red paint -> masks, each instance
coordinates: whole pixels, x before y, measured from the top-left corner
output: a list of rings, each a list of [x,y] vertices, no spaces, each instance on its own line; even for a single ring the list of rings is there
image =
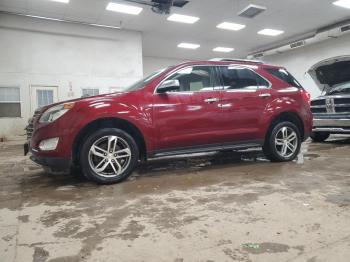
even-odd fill
[[[146,146],[147,153],[162,149],[213,144],[255,139],[264,139],[272,120],[282,113],[287,112],[295,113],[303,122],[305,132],[307,136],[311,133],[312,125],[312,115],[310,111],[307,92],[302,89],[291,87],[286,83],[270,75],[264,68],[279,68],[273,66],[261,64],[254,64],[246,62],[220,62],[206,61],[204,62],[187,62],[168,69],[154,79],[143,88],[135,91],[124,93],[117,93],[73,100],[76,104],[70,111],[52,123],[42,124],[38,122],[38,116],[34,121],[34,131],[30,144],[33,153],[41,157],[59,157],[69,160],[72,156],[72,145],[78,134],[85,126],[94,121],[103,118],[117,118],[125,120],[134,125],[143,135]],[[230,64],[254,65],[254,70],[270,82],[271,88],[248,93],[240,91],[230,92],[226,90],[222,90],[207,92],[158,94],[154,93],[156,86],[171,73],[189,65],[232,65]],[[39,141],[53,137],[61,137],[56,151],[42,152],[38,149]],[[218,98],[217,102],[209,104],[202,101],[208,98]],[[269,93],[272,97],[262,98],[258,96],[262,93]]]

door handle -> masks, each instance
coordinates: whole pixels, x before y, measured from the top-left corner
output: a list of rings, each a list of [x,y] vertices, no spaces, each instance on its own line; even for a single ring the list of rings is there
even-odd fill
[[[219,98],[208,98],[203,101],[206,103],[210,103],[208,104],[213,103],[220,101],[219,100]]]
[[[271,94],[267,93],[266,93],[259,94],[259,97],[262,98],[266,98],[271,97]]]

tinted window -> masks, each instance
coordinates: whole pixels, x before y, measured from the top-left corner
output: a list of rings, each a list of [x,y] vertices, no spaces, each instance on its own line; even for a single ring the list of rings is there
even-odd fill
[[[259,75],[256,74],[257,83],[259,87],[270,87],[270,83],[268,82],[263,78]]]
[[[224,67],[220,67],[223,83],[225,89],[257,89],[258,86],[263,87],[268,87],[269,83],[261,77],[253,72],[252,70],[246,68],[234,66],[222,66]]]
[[[294,87],[302,88],[301,84],[286,70],[281,68],[282,69],[277,69],[267,68],[269,69],[264,69],[268,72],[275,77],[285,82]]]
[[[178,80],[180,84],[180,90],[177,92],[186,91],[208,91],[212,90],[216,87],[220,86],[218,83],[213,67],[209,66],[196,66],[192,67],[188,67],[180,70],[174,74],[170,76],[167,80]]]

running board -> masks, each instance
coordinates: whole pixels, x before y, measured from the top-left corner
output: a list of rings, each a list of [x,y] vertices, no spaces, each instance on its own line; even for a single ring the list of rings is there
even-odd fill
[[[256,141],[232,144],[216,145],[196,147],[181,148],[170,150],[161,150],[153,152],[148,155],[149,158],[156,158],[170,156],[188,154],[200,153],[216,151],[229,150],[240,150],[249,148],[260,147],[264,144],[262,140],[256,140]]]

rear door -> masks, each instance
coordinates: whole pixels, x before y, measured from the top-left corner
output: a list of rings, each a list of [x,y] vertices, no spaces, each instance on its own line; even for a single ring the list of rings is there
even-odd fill
[[[224,88],[222,96],[221,106],[222,110],[222,125],[225,135],[223,139],[225,143],[250,141],[262,139],[263,138],[258,137],[259,131],[259,122],[264,111],[271,98],[270,87],[270,83],[265,79],[255,73],[253,69],[248,66],[236,65],[232,65],[228,66],[222,66],[218,67]]]
[[[168,80],[178,80],[180,83],[180,90],[176,91],[159,94],[155,91],[154,98],[154,120],[158,133],[158,144],[157,148],[160,150],[167,150],[187,148],[216,144],[221,142],[219,131],[221,130],[220,124],[221,112],[220,101],[222,88],[218,79],[215,67],[204,65],[202,66],[190,66],[180,69],[164,79],[163,81]]]

